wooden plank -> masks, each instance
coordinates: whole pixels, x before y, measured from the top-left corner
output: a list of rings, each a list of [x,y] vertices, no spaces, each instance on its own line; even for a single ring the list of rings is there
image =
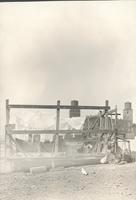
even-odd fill
[[[57,101],[57,107],[56,120],[56,129],[55,142],[55,150],[54,148],[55,153],[58,153],[59,143],[59,131],[60,117],[60,101]]]
[[[57,105],[27,105],[15,104],[11,104],[7,106],[10,108],[27,109],[57,109]],[[105,110],[105,109],[109,110],[110,108],[110,106],[76,106],[64,105],[60,105],[60,109],[85,109],[100,110]]]
[[[90,130],[94,129],[99,120],[99,118],[97,118],[94,122],[91,127],[89,125],[89,129],[92,129]]]
[[[102,116],[104,116],[100,111],[100,122],[99,129],[102,130],[104,129],[103,125],[103,121],[104,117]]]
[[[9,124],[10,120],[10,113],[9,100],[7,98],[6,103],[6,124]]]
[[[8,149],[11,149],[11,138],[7,136],[7,130],[5,125],[5,157],[7,157],[8,151],[8,150],[11,151]],[[6,99],[6,125],[9,125],[10,121],[10,110],[9,103],[9,99]]]
[[[105,111],[107,112],[108,111],[107,107],[109,106],[109,101],[107,99],[105,102],[105,108],[106,106]]]
[[[108,113],[106,111],[105,118],[105,122],[104,126],[107,131],[108,129]]]
[[[7,130],[9,134],[56,134],[56,130]],[[81,130],[59,130],[59,133],[62,134],[71,134],[69,133],[77,134],[81,134],[85,131]]]
[[[117,128],[118,115],[117,114],[117,106],[116,104],[115,113],[115,127]]]
[[[109,113],[107,114],[112,116],[121,115],[120,113],[115,114],[113,113]]]
[[[130,141],[128,141],[128,150],[130,154],[131,154]]]
[[[114,125],[113,120],[111,115],[110,121],[111,119],[111,127],[113,131],[114,129]]]
[[[15,130],[7,129],[7,133],[13,135],[11,134],[15,135],[14,134],[18,135],[19,133],[19,135],[24,134],[31,134],[29,135],[33,134],[31,135],[36,134],[56,134],[56,130],[46,130],[48,129],[44,130]],[[80,130],[82,129],[76,130],[78,129],[74,130],[64,130],[60,129],[59,132],[59,134],[70,134],[81,135],[83,133],[88,133],[88,130]],[[100,130],[98,131],[94,130],[89,131],[92,133],[100,133],[102,132],[107,133],[111,133],[115,131],[113,130]],[[127,133],[124,131],[118,131],[118,135],[124,135]]]

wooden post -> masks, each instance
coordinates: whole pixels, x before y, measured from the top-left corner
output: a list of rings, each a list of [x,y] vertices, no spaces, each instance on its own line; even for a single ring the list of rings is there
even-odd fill
[[[131,154],[131,150],[130,145],[130,141],[128,141],[128,149],[130,156]]]
[[[7,134],[7,126],[9,125],[10,121],[10,112],[9,103],[9,99],[6,99],[6,119],[5,134],[5,158],[6,158],[8,153],[10,153],[11,147],[11,141],[8,135]],[[7,151],[8,148],[9,151]]]
[[[7,99],[6,102],[6,125],[8,125],[10,121],[10,112],[9,103],[9,99]]]
[[[109,105],[109,101],[107,99],[105,102],[105,106],[108,107]],[[106,110],[107,112],[107,109]]]
[[[100,124],[99,129],[101,130],[105,129],[103,127],[103,122],[102,111],[99,112]]]
[[[112,116],[111,114],[111,129],[113,132],[114,128]]]
[[[105,111],[104,122],[104,129],[108,131],[109,130],[108,119],[108,109],[106,107]],[[107,99],[105,102],[105,106],[108,107],[109,101]],[[107,141],[108,139],[108,132],[106,135]]]
[[[117,106],[116,104],[115,111],[115,127],[117,130],[117,119],[118,121],[117,117],[118,119],[117,110]]]
[[[116,104],[115,111],[115,154],[117,151],[118,141],[117,136],[118,132],[117,125],[118,123],[117,122],[118,118],[117,120],[118,117],[117,112],[117,106]]]
[[[108,130],[108,112],[107,114],[108,110],[106,107],[105,112],[105,118],[104,129],[107,130]],[[105,106],[108,107],[109,103],[109,101],[107,99],[105,102]]]
[[[108,113],[106,111],[105,118],[105,125],[104,129],[107,130],[108,130]]]
[[[57,107],[56,120],[56,131],[55,144],[55,153],[58,153],[59,147],[59,131],[60,117],[60,102],[58,99],[57,103]]]

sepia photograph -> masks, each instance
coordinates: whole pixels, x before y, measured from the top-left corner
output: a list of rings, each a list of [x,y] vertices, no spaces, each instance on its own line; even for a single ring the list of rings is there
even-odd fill
[[[0,200],[124,200],[136,200],[136,1],[116,1],[54,1],[0,2]]]

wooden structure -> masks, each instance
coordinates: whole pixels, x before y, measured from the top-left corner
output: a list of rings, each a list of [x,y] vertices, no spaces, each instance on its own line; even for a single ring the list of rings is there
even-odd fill
[[[58,102],[57,100],[57,105],[29,105],[11,104],[10,105],[9,100],[6,100],[6,116],[5,135],[5,153],[6,157],[10,156],[10,155],[12,151],[12,144],[13,142],[16,146],[16,142],[13,137],[14,134],[26,134],[30,135],[37,134],[35,135],[42,134],[53,134],[54,136],[54,146],[53,151],[56,155],[58,153],[59,143],[59,134],[69,134],[71,133],[77,135],[83,135],[84,130],[61,130],[60,127],[60,110],[64,109],[71,110],[75,109],[82,110],[82,109],[89,110],[98,110],[103,111],[103,115],[106,115],[106,113],[111,114],[107,112],[110,110],[110,107],[107,100],[105,101],[105,105],[103,106],[85,106],[77,105],[79,106],[67,105],[61,105],[59,100]],[[16,130],[14,125],[12,124],[10,124],[10,114],[11,109],[52,109],[56,110],[56,130]]]
[[[119,142],[127,143],[128,145],[128,150],[130,153],[130,141],[126,139],[127,134],[127,130],[121,130],[118,125],[119,120],[118,119],[118,115],[120,115],[117,111],[117,107],[116,105],[115,109],[111,110],[108,111],[103,113],[100,111],[99,115],[93,116],[87,116],[84,123],[83,130],[84,138],[90,138],[90,141],[92,141],[93,148],[92,149],[92,153],[93,151],[97,153],[99,153],[98,154],[102,152],[106,153],[108,149],[108,148],[112,148],[112,152],[117,153],[119,145],[118,146]],[[114,115],[114,119],[112,118]]]
[[[15,170],[27,170],[31,167],[36,167],[43,166],[52,167],[63,166],[67,167],[70,166],[74,166],[94,164],[100,164],[100,159],[104,156],[106,152],[102,154],[101,147],[103,146],[107,148],[107,144],[111,143],[115,153],[117,153],[118,146],[118,142],[120,141],[128,144],[129,152],[130,150],[130,144],[126,137],[126,132],[118,130],[118,115],[121,115],[117,111],[117,107],[111,111],[108,101],[105,101],[105,106],[85,106],[77,105],[79,106],[69,105],[61,105],[59,100],[56,105],[30,105],[10,104],[8,99],[6,101],[6,114],[5,137],[5,155],[7,159],[14,163]],[[56,110],[56,129],[54,130],[20,130],[15,129],[15,125],[10,123],[10,119],[11,109],[52,109]],[[87,128],[70,130],[64,130],[60,129],[60,111],[64,109],[68,110],[68,111],[77,109],[80,110],[84,109],[87,110],[99,110],[99,113],[96,118],[91,125],[89,121],[86,117],[85,123]],[[32,141],[30,137],[35,136],[36,141],[39,141],[39,136],[43,134],[50,134],[54,135],[52,150],[50,155],[43,155],[40,148],[37,148],[37,153],[35,157],[31,157],[31,154],[26,153],[22,151],[15,138],[14,140],[14,135],[29,135],[28,140]],[[83,153],[79,152],[79,150],[77,154],[62,154],[65,152],[59,152],[60,142],[59,137],[62,135],[69,136],[73,134],[76,136],[74,142],[70,140],[67,140],[67,144],[68,144],[71,150],[75,144],[78,138],[82,139],[82,146],[86,145],[87,142],[91,143],[95,139],[95,143],[92,153]],[[14,145],[23,153],[23,157],[16,156],[12,157],[12,151]],[[94,129],[99,122],[98,130]],[[111,128],[109,128],[109,119],[111,123]],[[115,118],[112,121],[112,116]]]

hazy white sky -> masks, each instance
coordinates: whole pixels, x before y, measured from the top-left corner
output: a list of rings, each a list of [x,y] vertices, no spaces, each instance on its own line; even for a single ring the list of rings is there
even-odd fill
[[[0,3],[0,81],[1,103],[8,97],[12,103],[49,104],[55,104],[59,98],[63,104],[70,103],[70,99],[78,99],[81,105],[103,105],[105,100],[108,98],[112,107],[117,104],[120,110],[123,109],[125,101],[131,101],[133,104],[135,120],[136,118],[136,1],[95,1],[91,2],[87,1],[78,2],[57,2],[25,3]]]

